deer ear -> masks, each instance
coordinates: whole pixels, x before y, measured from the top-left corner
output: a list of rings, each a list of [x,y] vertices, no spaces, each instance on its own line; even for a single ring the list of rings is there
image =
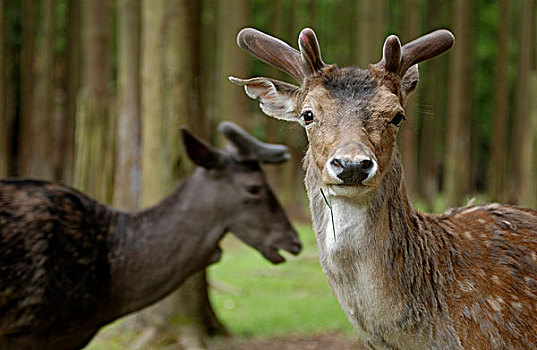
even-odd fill
[[[415,90],[419,81],[419,77],[418,64],[415,64],[408,69],[402,79],[402,88],[406,96],[407,96]]]
[[[290,121],[298,122],[298,114],[296,106],[295,97],[299,89],[297,86],[283,82],[267,78],[255,78],[243,80],[233,77],[228,78],[233,83],[244,87],[246,94],[253,99],[257,99],[260,103],[260,107],[264,113],[275,118]]]
[[[222,162],[220,153],[202,140],[196,137],[192,134],[185,128],[181,128],[182,135],[185,148],[188,156],[196,165],[209,169],[215,168],[219,166]]]

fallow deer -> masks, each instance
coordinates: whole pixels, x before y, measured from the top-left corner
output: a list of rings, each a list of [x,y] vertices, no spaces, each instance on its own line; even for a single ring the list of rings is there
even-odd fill
[[[372,349],[537,349],[537,211],[499,204],[469,206],[450,210],[440,215],[417,212],[408,200],[403,179],[403,171],[396,145],[398,131],[405,118],[405,102],[418,83],[418,64],[450,49],[454,42],[454,36],[447,30],[434,31],[402,46],[397,36],[391,35],[384,42],[382,60],[363,69],[352,67],[341,68],[323,63],[315,33],[307,27],[300,33],[298,41],[300,52],[284,42],[256,30],[247,28],[238,33],[238,45],[261,60],[289,74],[299,82],[299,86],[263,77],[244,80],[230,77],[231,82],[244,86],[247,96],[259,100],[263,113],[276,118],[297,122],[305,128],[309,143],[304,161],[305,179],[322,266],[335,296],[364,343]]]
[[[137,212],[121,212],[108,207],[71,188],[53,182],[17,179],[0,180],[0,350],[44,349],[57,350],[81,348],[90,340],[100,327],[121,316],[140,309],[164,297],[176,288],[190,275],[219,260],[222,252],[217,244],[227,231],[231,231],[241,240],[260,251],[263,256],[275,264],[285,260],[277,251],[282,248],[296,255],[302,248],[297,236],[266,180],[261,163],[281,163],[289,158],[286,146],[265,144],[255,139],[233,124],[225,122],[219,128],[231,141],[235,149],[227,151],[214,149],[183,129],[183,140],[189,157],[198,166],[175,191],[156,206]]]

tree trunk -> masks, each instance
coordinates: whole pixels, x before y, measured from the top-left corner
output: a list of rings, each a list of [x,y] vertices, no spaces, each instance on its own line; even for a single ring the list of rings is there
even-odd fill
[[[77,97],[81,87],[81,25],[81,5],[79,0],[68,0],[67,3],[68,8],[66,70],[67,73],[65,85],[66,94],[65,113],[62,131],[63,136],[60,142],[60,152],[59,156],[62,162],[61,182],[68,184],[73,184],[74,158],[74,144]]]
[[[41,17],[38,34],[39,38],[36,46],[34,82],[32,98],[31,117],[22,124],[26,127],[23,131],[22,139],[24,146],[22,150],[22,174],[27,177],[54,179],[54,171],[53,144],[54,140],[52,136],[54,88],[53,83],[54,47],[55,27],[55,0],[43,0],[42,5]]]
[[[203,125],[199,125],[200,130],[197,130],[200,136],[202,136],[207,140],[213,141],[216,137],[216,133],[212,133],[213,128],[212,121],[217,120],[216,112],[217,90],[216,86],[218,61],[217,60],[217,51],[218,29],[217,31],[218,15],[217,7],[218,0],[207,0],[200,2],[203,6],[200,10],[203,14],[200,18],[201,33],[200,38],[200,72],[198,78],[200,82],[199,87],[200,91],[199,95],[201,108],[200,112]]]
[[[178,57],[177,64],[180,68],[177,94],[186,96],[186,102],[178,112],[188,116],[188,126],[194,132],[198,131],[200,136],[207,136],[207,124],[202,115],[201,100],[201,91],[199,83],[201,74],[200,55],[201,8],[199,2],[194,2],[187,0],[179,0],[169,12],[177,13],[176,19],[173,24],[175,28],[173,32],[183,33],[169,44],[169,50],[175,50]],[[206,272],[202,271],[192,276],[176,291],[170,297],[174,312],[168,319],[168,324],[179,317],[183,322],[179,323],[177,331],[179,335],[179,342],[184,349],[198,349],[205,346],[205,341],[208,336],[228,333],[225,327],[216,316],[209,299]],[[177,175],[183,178],[192,167],[181,147],[181,157],[187,163],[184,167],[185,172]],[[176,101],[176,95],[170,95],[167,100]],[[170,67],[176,63],[169,62]],[[179,52],[178,48],[182,48]]]
[[[532,56],[535,43],[531,41],[534,37],[532,33],[535,29],[533,25],[534,9],[534,0],[522,0],[519,13],[518,54],[515,104],[514,123],[514,134],[512,135],[513,145],[511,158],[513,162],[510,166],[512,170],[511,177],[513,190],[512,191],[510,201],[519,204],[530,206],[534,200],[532,188],[534,184],[533,171],[533,164],[535,160],[532,156],[533,151],[532,126],[532,120],[530,114],[530,74],[532,67]]]
[[[116,168],[114,191],[114,206],[119,208],[133,210],[139,208],[141,172],[141,137],[140,100],[140,0],[118,0],[118,36],[119,40],[118,61],[118,80],[119,86],[118,97],[119,101],[118,114]]]
[[[447,134],[445,158],[445,182],[444,190],[448,206],[456,206],[461,204],[469,186],[469,176],[470,122],[472,118],[472,100],[473,82],[472,77],[473,61],[471,56],[472,48],[471,36],[473,17],[472,2],[464,0],[454,0],[453,27],[454,34],[457,39],[457,44],[451,52],[450,73],[451,77],[447,126]]]
[[[189,104],[188,125],[193,133],[204,138],[208,138],[210,133],[207,119],[204,112],[204,103],[202,83],[204,71],[211,68],[201,65],[205,62],[202,57],[202,1],[187,1],[185,5],[187,13],[186,26],[182,26],[185,30],[185,41],[188,45],[189,49],[185,52],[185,58],[190,66],[188,75],[189,81],[188,95]]]
[[[152,205],[171,192],[178,182],[188,174],[192,167],[183,150],[179,127],[189,123],[196,125],[195,129],[201,130],[205,128],[201,115],[199,77],[194,72],[201,72],[198,36],[201,15],[199,4],[194,4],[186,0],[173,0],[151,1],[142,1],[142,180],[142,206]],[[143,348],[152,341],[157,332],[168,337],[176,338],[184,349],[203,349],[207,335],[225,330],[216,317],[209,302],[205,272],[201,272],[191,277],[176,291],[162,301],[137,314],[135,324],[145,330],[134,346]]]
[[[7,53],[6,51],[5,36],[6,31],[5,10],[5,0],[0,0],[0,177],[7,177],[9,172],[9,164],[10,154],[9,140],[10,126],[9,128],[6,112],[6,70],[5,65]]]
[[[527,171],[533,176],[530,180],[530,185],[523,194],[522,201],[523,205],[537,210],[537,163],[535,160],[537,157],[537,70],[535,69],[531,71],[530,80],[531,106],[530,117],[530,121],[529,125],[531,130],[531,143],[528,144],[527,155]]]
[[[82,28],[83,63],[82,88],[77,100],[77,109],[75,137],[75,163],[73,183],[75,187],[101,201],[108,203],[112,203],[113,182],[115,151],[115,119],[112,112],[108,87],[110,80],[109,32],[110,28],[110,4],[106,1],[84,0],[82,4]]]
[[[382,56],[382,49],[386,32],[385,25],[386,21],[385,8],[385,0],[359,0],[359,4],[356,8],[357,12],[356,16],[358,28],[358,43],[356,53],[358,55],[356,64],[362,68],[366,68],[369,64],[378,62]]]
[[[407,117],[406,124],[402,126],[399,138],[399,149],[401,153],[405,176],[405,185],[409,196],[415,198],[417,191],[417,167],[418,156],[417,149],[418,131],[419,115],[417,109],[417,105],[419,89],[416,89],[413,94],[408,100],[405,108]],[[420,11],[417,10],[421,7],[421,0],[405,0],[404,7],[403,43],[413,40],[420,35],[420,30],[419,26],[420,20]]]
[[[243,52],[236,44],[236,36],[240,30],[248,25],[248,17],[249,9],[247,0],[231,0],[227,1],[218,1],[217,5],[218,13],[218,45],[219,63],[218,76],[216,84],[219,90],[219,106],[217,116],[220,120],[224,119],[233,120],[243,127],[247,128],[251,121],[247,113],[248,98],[242,91],[228,82],[228,76],[232,75],[240,77],[248,75],[248,55]]]
[[[33,99],[34,83],[34,73],[33,69],[34,65],[34,59],[36,27],[36,2],[33,0],[24,0],[22,6],[22,11],[24,19],[23,24],[23,35],[21,53],[20,73],[21,79],[20,115],[19,124],[19,133],[17,143],[17,175],[25,175],[26,165],[26,161],[25,156],[30,153],[29,147],[31,143],[26,141],[31,129]]]
[[[508,51],[510,8],[508,0],[500,0],[499,20],[497,42],[498,47],[497,54],[495,84],[494,113],[492,136],[490,143],[490,157],[488,167],[487,190],[490,200],[495,201],[505,201],[507,173],[506,155],[508,151],[506,134],[508,110],[508,90],[509,86],[507,78],[507,72],[509,51]]]

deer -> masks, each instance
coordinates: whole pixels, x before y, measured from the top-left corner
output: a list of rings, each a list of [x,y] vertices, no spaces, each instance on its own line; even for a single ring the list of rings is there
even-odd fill
[[[290,159],[286,146],[261,142],[231,122],[222,122],[218,127],[231,143],[227,149],[216,149],[182,128],[183,142],[188,156],[196,166],[192,173],[167,197],[153,207],[133,212],[119,211],[100,203],[72,188],[53,182],[25,179],[0,180],[0,350],[44,349],[57,350],[83,348],[101,327],[122,316],[141,309],[163,298],[184,282],[186,278],[220,259],[222,252],[218,243],[229,230],[240,240],[258,250],[267,259],[276,265],[286,259],[278,252],[281,248],[295,255],[301,251],[300,240],[266,179],[262,164],[278,164]]]
[[[316,34],[311,28],[302,29],[298,38],[298,50],[283,41],[252,28],[245,28],[236,36],[239,47],[261,60],[290,75],[299,85],[264,77],[242,79],[230,76],[231,82],[243,87],[248,97],[258,100],[261,110],[268,116],[300,124],[305,130],[308,142],[303,162],[306,186],[321,265],[334,294],[361,341],[371,349],[537,349],[537,211],[494,203],[454,208],[439,214],[417,212],[411,204],[405,189],[403,169],[396,143],[398,131],[406,119],[405,104],[419,80],[418,64],[448,51],[454,44],[454,35],[446,29],[436,30],[403,45],[395,34],[385,39],[380,61],[365,68],[351,66],[342,68],[323,62]]]

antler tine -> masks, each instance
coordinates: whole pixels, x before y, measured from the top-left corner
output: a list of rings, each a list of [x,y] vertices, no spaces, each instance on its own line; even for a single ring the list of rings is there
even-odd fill
[[[310,28],[305,28],[300,32],[298,42],[301,54],[302,64],[304,68],[308,70],[308,75],[312,75],[326,66],[321,57],[320,48],[315,32]]]
[[[383,47],[383,56],[381,60],[375,66],[380,67],[392,72],[397,72],[401,62],[401,46],[399,38],[395,35],[391,35],[386,38]]]
[[[453,45],[455,40],[453,35],[449,30],[441,29],[425,35],[406,44],[402,48],[402,52],[401,63],[398,70],[398,75],[403,76],[408,68],[415,64],[422,62],[435,57],[450,49]]]
[[[237,43],[239,47],[250,53],[260,60],[277,68],[285,72],[295,78],[299,83],[303,83],[304,79],[307,75],[301,63],[301,56],[299,52],[284,42],[278,39],[252,28],[243,28],[237,36]]]
[[[264,143],[249,134],[237,125],[228,121],[224,121],[219,124],[218,129],[225,137],[237,147],[240,156],[247,158],[258,160],[265,163],[281,163],[287,161],[290,157],[287,146],[281,145]]]

